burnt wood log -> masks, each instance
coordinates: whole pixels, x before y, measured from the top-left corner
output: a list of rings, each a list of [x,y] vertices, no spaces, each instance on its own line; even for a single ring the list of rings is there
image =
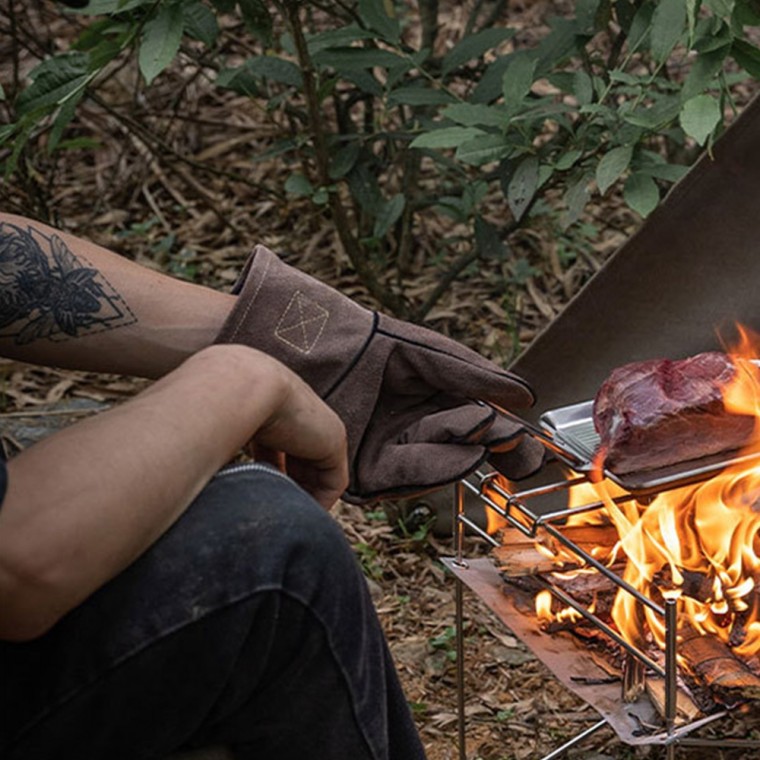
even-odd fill
[[[493,549],[493,558],[502,573],[512,576],[521,576],[548,573],[559,569],[568,570],[581,566],[581,561],[570,560],[559,563],[535,547],[538,542],[553,554],[557,553],[562,545],[548,533],[539,529],[539,535],[534,538],[526,536],[516,529],[506,529],[500,535],[501,545]],[[618,541],[618,534],[614,526],[574,526],[561,529],[562,535],[571,541],[580,549],[589,554],[596,548],[611,550]]]
[[[703,636],[693,629],[687,628],[681,634],[677,652],[693,676],[711,691],[716,698],[725,703],[747,699],[760,699],[760,677],[751,671],[747,665],[736,657],[728,646],[714,636]]]

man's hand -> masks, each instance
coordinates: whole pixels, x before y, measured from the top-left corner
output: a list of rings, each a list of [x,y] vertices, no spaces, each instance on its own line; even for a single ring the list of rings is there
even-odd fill
[[[288,266],[264,246],[256,246],[238,287],[238,301],[216,340],[221,343],[241,343],[256,347],[282,361],[301,377],[336,411],[346,426],[349,447],[350,481],[346,499],[361,503],[389,496],[409,496],[453,482],[472,471],[493,453],[505,475],[516,479],[530,474],[542,464],[544,449],[539,443],[523,435],[522,427],[497,414],[487,402],[512,411],[530,406],[534,401],[530,387],[522,380],[461,345],[435,332],[364,309],[335,290]]]
[[[288,393],[280,404],[256,432],[251,442],[254,451],[265,451],[267,459],[279,465],[323,506],[330,509],[348,486],[348,468],[346,434],[344,426],[337,414],[326,405],[307,384],[283,365],[279,365],[282,382]]]
[[[137,558],[176,520],[214,474],[250,440],[285,453],[288,472],[325,507],[330,507],[347,485],[345,432],[341,421],[303,381],[273,358],[243,346],[216,346],[200,351],[143,393],[117,407],[57,432],[9,461],[8,490],[0,512],[0,638],[25,639],[40,635],[62,616]]]

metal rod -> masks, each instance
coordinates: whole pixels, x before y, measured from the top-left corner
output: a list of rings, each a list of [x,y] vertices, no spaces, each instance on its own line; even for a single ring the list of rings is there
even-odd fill
[[[519,499],[525,499],[532,498],[536,496],[551,494],[563,490],[568,490],[573,486],[582,484],[588,482],[588,476],[580,476],[570,479],[565,479],[549,484],[518,492],[512,495]],[[482,478],[485,481],[489,481],[489,485],[504,495],[509,495],[493,476],[496,473],[492,473]]]
[[[458,735],[458,748],[459,760],[466,760],[466,753],[464,660],[463,599],[463,582],[456,575],[455,586],[455,618],[456,652],[457,713]],[[459,481],[455,488],[455,504],[454,535],[456,546],[456,558],[453,562],[460,568],[465,570],[468,566],[464,558],[464,534],[466,517],[465,512],[465,493],[463,481]]]
[[[458,750],[459,760],[466,760],[465,702],[464,663],[463,596],[463,583],[457,576],[456,581],[455,601],[456,633],[456,648],[457,712],[458,734]]]
[[[600,501],[576,507],[545,513],[537,518],[539,524],[554,522],[556,520],[563,519],[572,515],[585,513],[600,510],[607,505],[604,502]],[[620,504],[630,501],[635,501],[637,498],[631,495],[612,497],[611,501],[616,504]]]
[[[467,517],[468,516],[462,514],[457,516],[457,521],[469,527],[481,537],[488,541],[492,546],[496,547],[500,546],[500,542]],[[464,560],[461,561],[457,560],[457,564],[467,564]]]
[[[665,713],[666,729],[669,737],[673,735],[677,713],[677,659],[676,655],[677,649],[677,600],[673,598],[666,598],[665,603]]]
[[[549,432],[521,418],[508,410],[493,402],[488,402],[487,405],[492,407],[503,416],[517,423],[523,427],[525,431],[538,440],[548,449],[552,450],[563,458],[572,466],[579,468],[587,464],[577,455],[565,448],[556,442]]]
[[[464,528],[465,506],[465,498],[464,483],[460,481],[456,484],[455,491],[455,500],[454,509],[455,513],[454,526],[455,535],[454,536],[456,548],[456,563],[461,566],[465,565],[464,556]]]
[[[637,658],[658,675],[664,678],[665,674],[664,669],[650,658],[628,642],[613,629],[567,594],[539,576],[535,576],[535,579],[561,601],[574,609],[600,630],[607,634],[611,638],[633,656]]]
[[[542,758],[542,760],[554,760],[561,757],[565,752],[574,747],[599,730],[607,726],[607,720],[602,720],[581,732],[575,737]]]
[[[569,539],[564,536],[560,530],[551,525],[546,524],[542,527],[551,535],[578,556],[583,558],[586,562],[608,578],[619,587],[626,590],[638,601],[646,606],[658,615],[664,617],[665,612],[663,608],[655,603],[613,572],[603,564],[581,549]]]

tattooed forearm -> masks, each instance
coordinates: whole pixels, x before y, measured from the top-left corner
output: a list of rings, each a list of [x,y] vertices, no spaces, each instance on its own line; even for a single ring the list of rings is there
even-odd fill
[[[67,245],[55,234],[50,236],[30,227],[24,228],[10,223],[0,223],[0,337],[12,338],[19,345],[46,338],[55,342],[133,324],[137,320],[123,299],[99,271],[89,266],[83,258],[75,256]]]

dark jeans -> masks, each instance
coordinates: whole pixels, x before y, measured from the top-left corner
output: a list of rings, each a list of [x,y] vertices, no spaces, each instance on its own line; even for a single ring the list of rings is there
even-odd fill
[[[220,472],[183,516],[149,551],[38,640],[26,643],[0,643],[0,759],[5,760],[131,760],[159,758],[180,747],[225,743],[242,759],[418,760],[425,757],[357,562],[337,523],[286,477],[263,466],[245,466]]]

